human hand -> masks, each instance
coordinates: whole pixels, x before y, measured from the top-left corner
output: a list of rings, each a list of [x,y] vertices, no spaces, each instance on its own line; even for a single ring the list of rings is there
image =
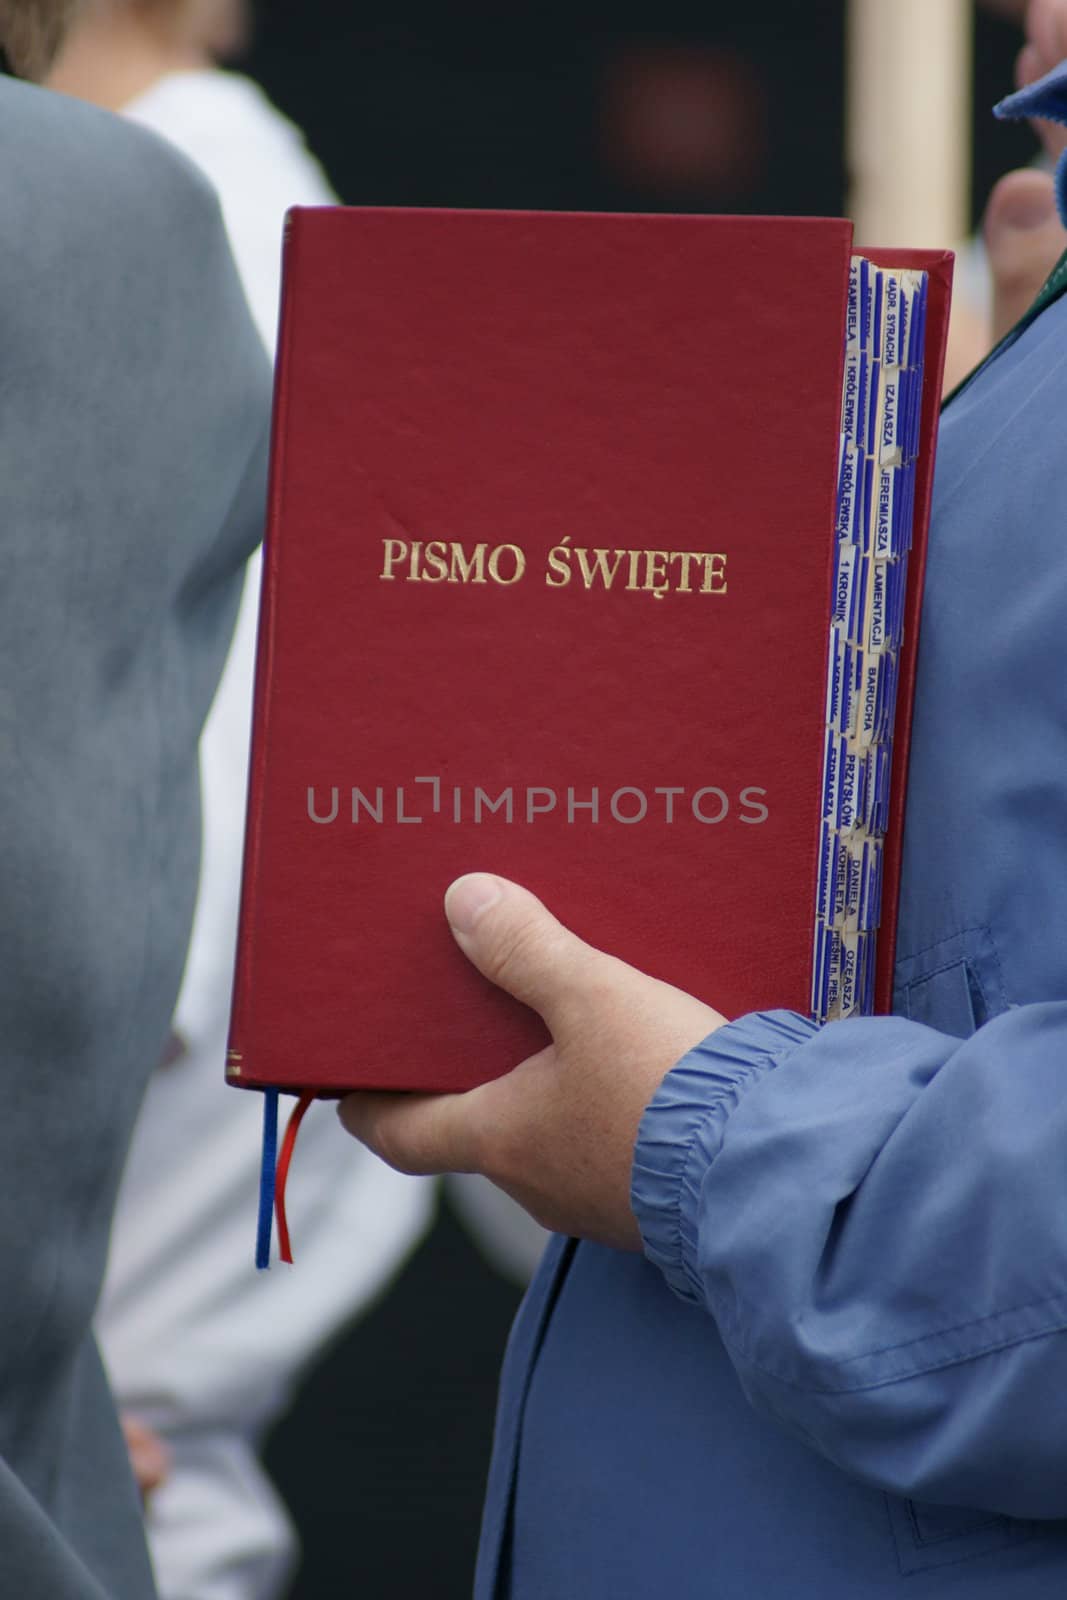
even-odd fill
[[[1025,43],[1016,60],[1016,86],[1021,89],[1043,77],[1067,57],[1067,0],[1029,0],[1024,17]],[[1033,125],[1050,158],[1055,161],[1067,146],[1067,129],[1058,123],[1035,119]]]
[[[1067,244],[1067,235],[1057,213],[1054,180],[1049,173],[1029,168],[1007,174],[994,188],[989,198],[983,229],[993,280],[993,341],[999,341],[1026,312]],[[1067,0],[1030,0],[1024,19],[1026,41],[1016,63],[1016,86],[1023,88],[1047,74],[1067,56]],[[1035,119],[1033,125],[1052,161],[1057,160],[1067,145],[1067,128],[1045,119]]]
[[[143,1499],[147,1499],[167,1478],[170,1468],[169,1454],[163,1442],[155,1432],[137,1418],[129,1413],[123,1413],[120,1419],[132,1470]]]
[[[636,1252],[642,1244],[629,1199],[634,1144],[643,1112],[670,1067],[727,1019],[696,999],[590,947],[564,928],[530,892],[504,879],[476,873],[455,881],[445,897],[445,912],[459,947],[485,976],[541,1013],[552,1035],[552,1044],[502,1077],[460,1095],[406,1095],[360,1092],[344,1099],[338,1109],[343,1125],[390,1165],[408,1173],[482,1172],[550,1229]]]

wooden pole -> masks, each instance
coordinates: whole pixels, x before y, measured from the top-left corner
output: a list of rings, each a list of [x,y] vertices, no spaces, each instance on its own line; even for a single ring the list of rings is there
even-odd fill
[[[973,0],[849,0],[848,27],[847,142],[849,177],[848,211],[855,223],[857,244],[955,247],[970,232]]]

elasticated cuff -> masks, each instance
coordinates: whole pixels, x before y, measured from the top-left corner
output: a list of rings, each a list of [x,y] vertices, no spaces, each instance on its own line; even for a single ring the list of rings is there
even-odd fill
[[[795,1012],[777,1011],[747,1015],[716,1030],[691,1051],[667,1074],[640,1123],[631,1180],[631,1203],[640,1228],[647,1257],[660,1268],[672,1290],[682,1298],[694,1302],[701,1300],[697,1262],[697,1221],[700,1192],[705,1174],[721,1147],[725,1123],[746,1090],[775,1068],[819,1030],[816,1024]]]

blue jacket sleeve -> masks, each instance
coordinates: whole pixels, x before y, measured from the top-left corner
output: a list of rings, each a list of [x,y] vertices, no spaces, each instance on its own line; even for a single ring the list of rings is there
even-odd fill
[[[847,1472],[897,1494],[1028,1518],[1067,1517],[1067,1428],[1061,1399],[1067,1391],[1067,1003],[1013,1008],[964,1043],[902,1018],[868,1018],[817,1027],[791,1012],[747,1016],[711,1035],[668,1075],[640,1125],[633,1175],[633,1202],[649,1255],[678,1294],[712,1314],[748,1397]]]

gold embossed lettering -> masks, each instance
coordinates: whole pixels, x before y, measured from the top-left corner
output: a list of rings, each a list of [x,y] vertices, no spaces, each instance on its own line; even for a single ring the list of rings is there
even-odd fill
[[[431,541],[426,546],[422,579],[430,584],[448,580],[448,545],[442,541]]]
[[[398,539],[383,539],[383,568],[379,578],[383,581],[394,581],[393,567],[404,560],[408,553],[408,546],[406,542]]]
[[[570,536],[565,536],[559,545],[550,550],[547,560],[548,566],[545,577],[546,586],[554,587],[564,587],[570,584],[572,575],[570,564],[571,551],[568,547]]]
[[[485,561],[488,545],[480,542],[475,548],[472,556],[468,559],[463,544],[454,542],[450,546],[449,582],[485,584],[487,580],[485,574]]]
[[[644,551],[646,562],[645,590],[651,592],[656,599],[661,599],[670,588],[670,582],[667,572],[667,568],[670,558],[670,552],[658,550]]]
[[[610,590],[617,572],[626,552],[620,549],[612,551],[601,548],[592,549],[593,562],[588,561],[589,551],[580,548],[575,550],[585,589],[589,590],[595,586],[598,580],[603,588]],[[609,556],[614,558],[609,563]]]
[[[726,555],[721,553],[705,554],[701,557],[704,567],[704,577],[700,592],[710,594],[727,594],[726,570]]]
[[[505,544],[494,548],[490,556],[488,564],[489,574],[493,582],[503,586],[509,586],[517,582],[523,577],[526,567],[526,558],[524,553],[517,545]],[[509,577],[501,569],[501,558],[509,555],[514,564],[514,570]]]

